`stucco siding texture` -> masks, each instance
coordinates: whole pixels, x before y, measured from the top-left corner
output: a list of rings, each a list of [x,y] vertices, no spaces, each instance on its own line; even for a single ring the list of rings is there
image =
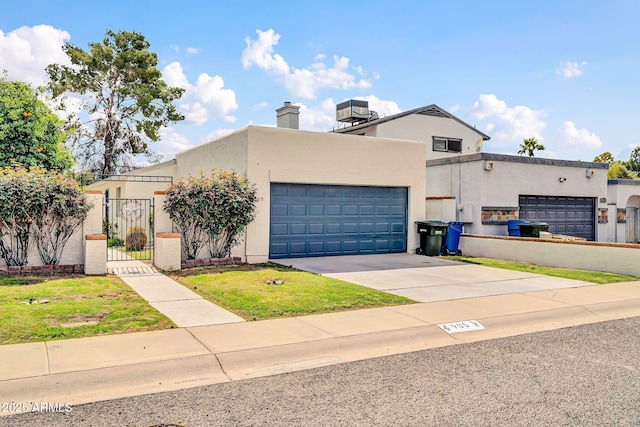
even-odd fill
[[[269,207],[271,182],[309,184],[381,186],[408,187],[408,248],[416,247],[416,237],[411,231],[413,222],[424,218],[425,173],[423,144],[411,141],[394,141],[378,138],[366,138],[350,135],[250,126],[248,132],[247,178],[256,185],[260,199],[255,220],[247,229],[246,250],[248,262],[262,262],[268,260],[270,218]]]
[[[482,136],[471,129],[452,119],[448,118],[423,115],[417,114],[413,114],[376,125],[378,137],[419,141],[423,141],[425,145],[425,154],[427,160],[476,153],[476,142],[482,146]],[[432,139],[434,136],[447,138],[462,139],[462,153],[457,153],[443,152],[433,151]]]
[[[187,177],[190,175],[196,175],[201,171],[206,174],[210,173],[212,169],[230,171],[234,170],[240,174],[246,174],[247,168],[247,154],[248,136],[249,128],[245,127],[222,137],[177,154],[176,159],[177,163],[176,174],[177,177]]]
[[[481,217],[482,206],[501,207],[519,207],[519,195],[575,197],[587,197],[596,199],[596,207],[607,207],[606,203],[599,202],[601,198],[606,198],[607,188],[606,169],[595,169],[592,177],[588,178],[585,167],[577,166],[524,163],[492,160],[488,171],[485,160],[480,160],[448,164],[428,165],[426,174],[427,196],[450,196],[455,198],[458,204],[472,204],[474,208],[474,221],[465,227],[466,232],[480,234],[503,235],[507,233],[506,226],[482,224]],[[596,239],[607,240],[607,224],[597,224],[596,229]]]

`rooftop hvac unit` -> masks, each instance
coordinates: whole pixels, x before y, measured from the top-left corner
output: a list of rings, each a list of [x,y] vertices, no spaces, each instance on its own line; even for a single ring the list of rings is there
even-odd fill
[[[358,122],[365,122],[369,120],[369,114],[368,101],[354,100],[349,100],[336,105],[336,121],[341,122],[351,123]]]

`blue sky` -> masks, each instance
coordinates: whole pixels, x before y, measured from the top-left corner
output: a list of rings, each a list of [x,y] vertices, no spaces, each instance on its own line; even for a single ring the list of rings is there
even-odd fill
[[[168,83],[187,89],[178,107],[188,116],[185,121],[163,131],[163,140],[154,146],[168,160],[174,153],[249,124],[275,125],[275,111],[285,100],[301,106],[301,129],[327,131],[335,126],[335,104],[349,98],[365,99],[382,116],[435,103],[491,136],[483,151],[515,154],[522,139],[536,135],[547,148],[541,157],[588,160],[607,150],[616,158],[626,160],[632,147],[640,145],[640,46],[640,4],[637,0],[516,2],[510,1],[285,2],[277,1],[194,2],[136,1],[87,2],[34,0],[28,3],[4,3],[0,17],[0,69],[7,69],[10,78],[41,84],[45,82],[44,67],[51,62],[64,62],[61,46],[65,41],[87,49],[88,42],[101,41],[107,29],[137,31],[145,35],[159,58],[159,67]]]

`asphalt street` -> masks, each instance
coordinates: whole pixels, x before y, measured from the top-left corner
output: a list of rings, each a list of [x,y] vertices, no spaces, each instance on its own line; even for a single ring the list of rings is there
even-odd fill
[[[640,419],[640,317],[448,347],[308,370],[294,373],[76,406],[63,413],[42,412],[0,417],[0,426],[217,426],[571,426],[639,426]]]

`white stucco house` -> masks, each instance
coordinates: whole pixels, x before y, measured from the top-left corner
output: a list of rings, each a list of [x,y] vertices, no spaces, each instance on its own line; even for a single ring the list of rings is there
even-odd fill
[[[166,189],[167,181],[216,169],[233,170],[245,175],[256,186],[259,198],[256,220],[248,226],[243,243],[232,253],[253,264],[276,258],[402,252],[413,252],[419,243],[414,221],[429,219],[464,221],[466,233],[507,235],[507,220],[519,218],[549,222],[551,231],[601,241],[625,241],[625,224],[618,222],[623,203],[626,223],[630,222],[627,206],[640,208],[640,185],[617,182],[607,186],[607,164],[509,156],[483,152],[483,144],[491,138],[434,104],[390,116],[371,120],[368,113],[351,125],[327,133],[298,130],[299,108],[286,103],[276,111],[278,127],[248,126],[176,155],[175,159],[125,174],[138,180],[148,179],[149,183],[142,185],[138,182],[102,181],[91,186],[117,197],[152,197],[153,191]]]

